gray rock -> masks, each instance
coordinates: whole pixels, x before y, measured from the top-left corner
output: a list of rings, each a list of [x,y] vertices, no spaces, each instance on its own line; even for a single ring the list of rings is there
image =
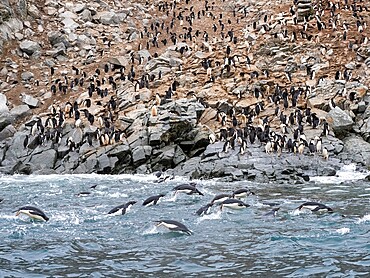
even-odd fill
[[[69,43],[66,35],[61,33],[60,31],[50,31],[48,34],[48,39],[51,45],[54,46],[60,43],[62,43],[64,44],[66,48],[70,47],[70,43]]]
[[[150,146],[138,146],[132,150],[132,157],[134,166],[137,166],[145,162],[150,156],[152,151],[152,147]]]
[[[97,169],[97,173],[104,174],[108,174],[112,172],[112,169],[114,169],[115,165],[118,160],[118,158],[116,157],[108,157],[108,155],[107,154],[103,154],[97,158],[97,163],[96,167]]]
[[[15,119],[14,116],[13,116],[8,112],[4,112],[6,113],[0,113],[0,131],[2,131],[7,125],[12,124],[13,124]]]
[[[13,136],[16,132],[16,130],[13,125],[9,125],[5,127],[0,133],[0,140],[4,140],[5,139]]]
[[[9,112],[9,109],[7,105],[7,100],[6,96],[2,93],[0,93],[0,114],[1,114],[5,112]]]
[[[350,136],[343,139],[344,147],[344,152],[347,153],[351,160],[366,166],[370,165],[370,143],[369,143],[365,141],[360,137],[355,135]]]
[[[99,12],[93,17],[101,23],[105,25],[112,25],[120,23],[120,18],[115,12],[107,11],[102,11],[104,12]]]
[[[84,9],[80,15],[81,20],[86,21],[84,22],[91,21],[92,21],[93,17],[91,11],[87,9],[85,9],[85,11]]]
[[[75,22],[72,18],[64,18],[62,21],[63,25],[64,23],[65,28],[72,30],[74,30],[79,27],[79,24]]]
[[[26,104],[31,108],[35,108],[39,106],[39,100],[35,98],[30,95],[28,95],[24,93],[23,93],[21,98],[22,102]]]
[[[31,55],[38,51],[42,50],[41,49],[40,45],[36,42],[29,40],[25,40],[20,43],[20,49],[28,55]]]
[[[353,129],[354,122],[350,116],[345,112],[337,106],[329,112],[327,116],[327,120],[331,126],[336,136],[340,138],[344,136]]]
[[[110,63],[114,65],[120,66],[127,67],[128,64],[129,66],[129,61],[126,57],[122,56],[119,56],[115,57],[111,57],[109,60]]]
[[[30,160],[29,163],[35,165],[39,165],[41,169],[42,168],[51,169],[54,167],[57,157],[57,152],[53,149],[48,149],[50,150],[45,150],[38,154],[32,155]]]
[[[29,81],[34,78],[34,74],[31,72],[23,72],[21,75],[21,79],[24,81]]]

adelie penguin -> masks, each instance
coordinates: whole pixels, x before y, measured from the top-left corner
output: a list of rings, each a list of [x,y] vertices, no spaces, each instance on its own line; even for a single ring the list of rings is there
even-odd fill
[[[296,209],[301,210],[307,209],[312,211],[313,212],[327,212],[332,213],[333,211],[333,209],[323,204],[316,202],[305,202]]]
[[[180,232],[184,233],[188,235],[191,235],[192,233],[185,225],[179,222],[172,220],[157,220],[159,221],[155,221],[157,227],[163,226],[167,228],[172,231]]]
[[[275,207],[277,208],[274,208],[270,211],[269,212],[264,214],[265,217],[276,217],[277,213],[280,209],[280,207]]]
[[[220,209],[223,210],[224,207],[236,210],[240,210],[248,207],[251,206],[245,203],[240,200],[236,199],[227,199],[221,203]]]
[[[243,188],[241,189],[235,190],[232,195],[233,197],[234,198],[239,199],[244,198],[250,195],[254,195],[256,194],[249,189],[247,188]]]
[[[177,186],[173,189],[175,192],[175,194],[180,193],[184,193],[188,195],[198,194],[199,195],[204,196],[204,194],[197,189],[194,185],[190,184],[182,184],[178,186]]]
[[[32,219],[34,220],[47,221],[49,220],[49,216],[48,218],[43,211],[35,207],[31,206],[24,206],[13,212],[16,212],[16,216],[23,214],[28,216]]]
[[[165,195],[166,194],[158,194],[160,195],[152,196],[150,197],[145,200],[142,205],[149,207],[147,206],[157,205],[160,201]]]
[[[219,204],[225,201],[226,200],[232,198],[230,197],[233,197],[228,194],[219,194],[217,195],[212,199],[211,204]]]
[[[130,201],[130,202],[120,205],[112,209],[108,212],[108,215],[123,215],[130,210],[130,208],[137,202],[135,201]]]
[[[209,203],[207,204],[196,211],[196,214],[200,216],[206,215],[210,214],[211,207],[213,206],[213,203]]]

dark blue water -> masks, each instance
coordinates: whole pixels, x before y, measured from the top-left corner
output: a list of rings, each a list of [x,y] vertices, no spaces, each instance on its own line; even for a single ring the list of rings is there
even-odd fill
[[[153,176],[99,176],[95,175],[75,176],[5,176],[0,178],[0,198],[4,199],[0,204],[0,277],[199,277],[362,277],[370,277],[370,184],[358,181],[337,182],[348,177],[348,172],[347,176],[300,185],[255,184],[246,182],[224,183],[213,181],[199,181],[197,186],[206,196],[172,195],[171,188],[185,181],[178,179],[158,184]],[[213,209],[211,215],[200,217],[193,213],[211,200],[215,194],[224,193],[246,186],[257,194],[244,199],[251,207],[238,211]],[[30,221],[27,217],[16,217],[14,211],[23,205],[33,205],[43,210],[50,220],[44,223]],[[300,213],[295,209],[307,200],[322,202],[336,210],[333,214]],[[182,222],[194,233],[190,236],[170,231],[165,228],[155,226],[154,220],[170,219]],[[126,215],[107,217],[107,212],[114,207],[132,200],[138,201]],[[152,207],[144,207],[140,204],[147,197],[161,193],[169,193],[159,205]],[[272,208],[262,204],[266,201],[280,203],[280,210],[276,217],[264,217]],[[89,196],[79,198],[76,194],[82,191],[92,191]],[[90,185],[97,185],[95,190],[90,189]],[[353,177],[359,174],[349,173]]]

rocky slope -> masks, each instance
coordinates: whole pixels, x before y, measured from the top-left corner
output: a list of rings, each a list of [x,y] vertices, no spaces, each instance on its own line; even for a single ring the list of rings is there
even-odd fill
[[[241,1],[44,1],[0,1],[2,53],[0,75],[0,172],[7,173],[145,173],[160,171],[197,178],[221,177],[228,180],[287,181],[305,182],[311,175],[333,175],[345,163],[355,162],[362,168],[370,164],[370,113],[368,88],[369,84],[370,46],[368,39],[369,11],[363,1]]]

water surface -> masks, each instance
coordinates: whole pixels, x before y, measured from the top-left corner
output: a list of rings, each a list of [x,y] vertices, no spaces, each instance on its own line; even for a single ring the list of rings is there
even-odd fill
[[[259,184],[247,182],[226,183],[214,181],[198,181],[197,186],[206,196],[174,195],[171,188],[187,181],[180,178],[156,184],[156,176],[131,176],[125,175],[109,176],[87,175],[13,176],[0,177],[0,198],[4,199],[0,204],[0,277],[201,277],[314,277],[370,277],[370,184],[362,181],[351,181],[347,179],[363,176],[350,167],[339,173],[338,177],[327,179],[318,178],[309,183],[298,185]],[[247,186],[257,194],[244,199],[251,207],[238,211],[222,210],[213,206],[212,214],[202,217],[195,215],[195,211],[212,199],[215,194],[225,193]],[[40,208],[51,218],[47,223],[33,222],[26,217],[16,217],[14,211],[23,205],[32,205]],[[155,227],[154,220],[171,219],[183,223],[194,233],[190,236]],[[298,212],[296,208],[305,201],[319,201],[333,208],[335,212],[331,214],[325,213]],[[138,201],[126,215],[107,217],[107,212],[114,207],[132,200]],[[162,193],[168,194],[158,206],[143,208],[142,203],[147,197]],[[279,203],[280,209],[276,217],[263,216],[272,209],[265,202]],[[76,196],[80,191],[91,191],[90,195],[83,197]],[[89,188],[93,185],[97,185],[95,190]]]

